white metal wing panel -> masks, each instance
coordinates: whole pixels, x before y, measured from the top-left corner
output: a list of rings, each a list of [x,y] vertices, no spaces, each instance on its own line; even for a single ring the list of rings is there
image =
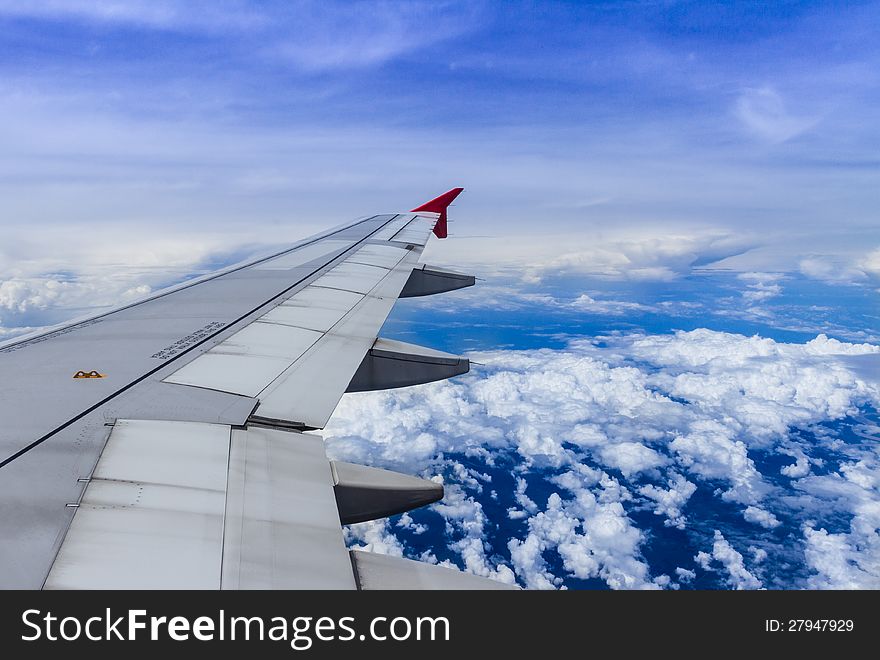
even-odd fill
[[[328,255],[351,245],[351,241],[326,239],[310,245],[305,246],[256,265],[254,268],[258,270],[286,270],[300,266]]]
[[[267,322],[305,328],[322,332],[326,332],[346,314],[348,310],[343,310],[320,308],[283,304],[272,310],[261,319]],[[358,298],[363,298],[359,294]]]
[[[380,329],[410,274],[418,254],[409,251],[407,256],[370,293],[367,297],[293,365],[260,394],[260,403],[255,414],[261,418],[286,421],[314,428],[324,428],[366,353],[373,344]]]
[[[304,289],[262,317],[262,321],[284,324],[322,332],[326,332],[350,311],[364,296],[358,293],[312,285]]]
[[[185,484],[189,487],[207,490],[221,490],[225,487],[226,457],[226,446],[229,441],[229,426],[215,424],[142,420],[118,420],[93,474],[94,479],[115,480],[133,482],[178,485]],[[176,458],[170,462],[167,457],[172,455]],[[193,467],[199,467],[194,474]]]
[[[346,259],[347,262],[363,264],[388,268],[394,267],[406,255],[407,249],[405,248],[388,245],[367,245],[354,253],[353,255]]]
[[[254,397],[273,379],[281,373],[323,335],[318,331],[258,320],[233,335],[165,379],[167,382],[209,388]]]
[[[311,428],[323,428],[342,396],[364,356],[373,343],[374,338],[333,334],[328,336],[312,352],[292,369],[278,378],[261,397],[261,402],[255,414],[261,418],[284,421]]]
[[[407,225],[414,216],[409,214],[405,214],[388,223],[384,228],[373,234],[372,238],[378,240],[390,240],[393,236]]]
[[[341,397],[364,355],[369,349],[408,277],[418,255],[408,248],[368,244],[301,291],[166,378],[165,382],[194,386],[262,398],[259,416],[294,421],[317,428],[324,425]],[[295,395],[299,401],[294,412],[290,410],[291,402],[286,397]],[[320,348],[303,359],[309,349],[320,343]],[[285,375],[295,365],[298,376]],[[287,416],[301,411],[303,415],[293,418]]]
[[[405,243],[413,245],[425,246],[436,221],[436,220],[422,216],[418,216],[407,224],[406,227],[389,239],[393,242]]]
[[[321,337],[321,332],[297,327],[269,322],[268,318],[263,317],[235,334],[208,352],[236,355],[253,355],[284,358],[295,360]]]
[[[388,269],[380,267],[354,263],[345,261],[325,274],[314,282],[315,286],[320,286],[345,290],[363,294],[367,293],[387,275]]]
[[[360,315],[367,323],[358,329],[359,319],[346,325],[345,356],[360,351],[357,361],[348,376],[349,380],[371,344],[407,278],[416,257],[410,250],[388,246],[373,246],[360,258],[381,260],[387,267],[353,262],[357,255],[352,255],[307,287],[166,378],[166,382],[200,387],[255,397],[300,359],[308,350],[357,309],[362,306],[367,310]],[[346,357],[342,371],[335,369],[336,356],[326,348],[320,353],[329,358],[326,369],[314,374],[317,389],[324,390],[328,373],[338,374],[329,381],[329,387],[337,389],[334,405],[345,390],[348,382],[340,383],[351,359]],[[388,292],[389,300],[365,305],[365,294],[378,288]],[[389,290],[388,282],[394,283]]]
[[[298,306],[306,309],[323,308],[348,312],[363,298],[363,294],[347,291],[322,287],[312,284],[285,301],[282,305],[287,306]]]
[[[208,351],[173,374],[166,378],[164,382],[200,387],[254,397],[270,382],[284,371],[292,362],[291,358],[233,354]]]
[[[45,584],[47,589],[149,589],[166,588],[189,589],[216,589],[219,584],[230,426],[181,422],[119,421],[110,436],[105,451],[85,492]]]
[[[233,431],[229,468],[222,576],[222,589],[354,589],[356,585],[342,533],[333,488],[332,472],[320,437],[260,428]]]

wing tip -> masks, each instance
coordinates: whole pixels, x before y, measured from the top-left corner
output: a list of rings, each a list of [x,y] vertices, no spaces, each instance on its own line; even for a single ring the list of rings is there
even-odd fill
[[[411,212],[416,212],[423,211],[440,213],[440,217],[437,222],[433,230],[434,234],[439,238],[446,238],[448,234],[447,229],[447,210],[452,201],[465,189],[461,187],[456,187],[429,201],[411,210]]]
[[[412,209],[412,212],[425,211],[443,213],[452,202],[465,188],[460,187],[456,187],[417,207]]]

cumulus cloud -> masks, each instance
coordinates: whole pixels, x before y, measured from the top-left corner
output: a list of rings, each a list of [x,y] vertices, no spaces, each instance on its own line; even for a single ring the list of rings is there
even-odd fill
[[[548,588],[558,583],[558,577],[548,574],[543,554],[554,549],[562,559],[564,569],[576,578],[585,579],[600,576],[613,588],[657,588],[649,576],[649,567],[637,556],[642,534],[628,518],[621,502],[602,502],[591,492],[577,485],[580,481],[575,479],[572,484],[575,494],[574,499],[564,500],[557,492],[550,495],[546,509],[528,519],[529,533],[525,540],[511,539],[509,547],[514,568],[529,588]]]
[[[719,530],[714,531],[714,540],[711,552],[700,551],[695,557],[695,561],[705,570],[709,571],[722,570],[726,572],[726,580],[731,587],[738,590],[749,589],[758,589],[762,587],[761,581],[752,574],[745,566],[743,555],[733,548]]]
[[[4,244],[0,248],[0,333],[11,336],[138,299],[166,286],[213,270],[249,255],[265,251],[267,247],[248,243],[235,234],[181,233],[172,238],[163,236],[161,232],[116,227],[86,232],[51,226],[43,227],[37,240],[26,227],[13,225],[5,228]]]
[[[372,521],[350,525],[344,528],[346,542],[351,548],[397,557],[403,556],[404,550],[402,545],[390,529],[390,525],[387,519]]]
[[[759,525],[767,529],[773,529],[781,524],[774,514],[762,508],[753,506],[748,506],[743,512],[744,519],[748,521]]]
[[[795,457],[795,463],[780,468],[780,473],[790,478],[795,479],[801,478],[810,474],[810,463],[809,459],[803,451],[799,448],[795,448],[791,450],[787,450],[783,448],[779,453],[789,455]]]
[[[880,248],[878,248],[869,253],[862,258],[859,264],[863,271],[875,277],[880,277]]]
[[[738,274],[738,279],[747,282],[747,290],[743,292],[742,297],[747,304],[752,305],[766,301],[779,295],[782,293],[782,287],[780,281],[784,279],[784,275],[777,273],[749,272]]]
[[[464,569],[474,574],[511,584],[515,583],[514,572],[504,564],[492,565],[487,556],[487,548],[485,538],[485,529],[487,522],[482,505],[455,483],[446,487],[443,501],[432,506],[445,518],[448,535],[456,539],[449,546],[461,556]]]
[[[823,509],[830,500],[849,512],[867,511],[876,467],[868,463],[845,465],[840,476],[811,477],[808,444],[800,445],[790,431],[853,415],[864,405],[880,405],[880,385],[864,379],[848,367],[848,359],[880,354],[878,346],[842,342],[820,335],[803,345],[700,329],[668,335],[604,336],[601,346],[587,339],[572,340],[564,350],[485,351],[470,356],[483,365],[460,379],[400,390],[346,395],[324,433],[330,455],[422,475],[443,474],[447,484],[447,501],[432,508],[446,521],[446,533],[459,565],[473,572],[502,579],[512,576],[529,588],[559,588],[562,576],[601,580],[613,588],[673,587],[668,576],[653,574],[643,554],[646,538],[632,516],[644,508],[663,518],[667,526],[686,531],[691,498],[699,488],[737,508],[744,519],[755,524],[756,535],[775,528],[802,503],[783,498],[774,484],[780,470]],[[494,492],[524,531],[508,539],[506,548],[489,547],[489,523],[481,505],[491,477],[477,468],[459,466],[463,459],[488,466],[517,465],[511,494]],[[697,561],[738,588],[759,588],[762,581],[748,568],[740,551],[719,533]],[[774,454],[795,458],[794,464],[764,475],[755,457]],[[857,554],[864,546],[865,523],[844,540]],[[817,536],[809,565],[816,572],[824,567]],[[551,491],[545,501],[530,495],[535,478]]]
[[[862,452],[859,459],[842,464],[839,472],[823,475],[813,475],[797,482],[797,488],[810,496],[830,502],[835,510],[851,516],[848,530],[832,533],[813,521],[808,521],[804,528],[806,544],[805,554],[807,562],[816,573],[810,577],[809,586],[816,588],[846,589],[857,588],[880,588],[880,501],[876,495],[880,486],[880,460],[873,447]]]
[[[675,570],[676,575],[681,583],[687,583],[693,581],[696,577],[695,571],[679,567],[678,566]]]
[[[622,442],[608,445],[600,449],[599,453],[605,465],[620,470],[626,478],[637,473],[653,469],[666,464],[668,460],[656,451],[638,442]]]
[[[661,515],[666,517],[665,524],[680,529],[684,529],[686,525],[686,519],[682,512],[684,506],[697,489],[696,485],[677,473],[673,473],[668,483],[669,488],[665,489],[652,484],[648,484],[639,488],[638,492],[645,497],[655,502],[656,506],[654,511],[655,515]]]
[[[866,278],[866,273],[856,265],[849,263],[840,256],[810,255],[801,259],[798,264],[799,271],[804,275],[810,278],[832,283],[842,283],[863,282]]]
[[[832,534],[823,529],[814,529],[807,526],[805,533],[807,544],[805,553],[807,561],[816,572],[809,583],[812,588],[833,589],[880,589],[880,543],[876,534],[866,539],[870,545],[860,547],[853,545],[853,538],[847,533]]]

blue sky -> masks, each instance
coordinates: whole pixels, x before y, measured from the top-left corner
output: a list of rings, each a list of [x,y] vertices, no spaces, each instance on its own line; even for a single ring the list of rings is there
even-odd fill
[[[872,28],[880,18],[878,3],[781,3],[619,2],[574,3],[86,2],[0,2],[0,210],[4,224],[90,227],[141,235],[158,226],[204,232],[246,230],[280,241],[374,210],[404,208],[454,184],[468,187],[455,229],[458,237],[555,234],[544,242],[556,247],[559,235],[617,241],[637,237],[701,236],[686,255],[703,260],[749,251],[732,263],[735,268],[801,270],[821,279],[866,280],[878,271],[877,175],[879,47]],[[504,262],[506,250],[476,243]]]

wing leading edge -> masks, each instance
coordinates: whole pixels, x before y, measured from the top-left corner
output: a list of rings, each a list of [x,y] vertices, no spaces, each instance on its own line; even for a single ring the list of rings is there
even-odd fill
[[[469,370],[465,358],[377,336],[397,298],[439,293],[473,285],[474,278],[418,263],[430,233],[445,238],[446,208],[462,189],[454,189],[408,213],[370,216],[309,239],[281,253],[232,268],[128,306],[27,339],[0,345],[0,364],[6,373],[22,373],[15,386],[0,381],[0,413],[8,422],[0,434],[0,586],[8,588],[159,588],[248,589],[489,588],[506,586],[474,576],[397,558],[380,558],[344,547],[341,525],[393,515],[441,499],[442,486],[426,479],[326,459],[322,438],[302,431],[324,428],[343,393],[405,386],[451,377]],[[81,370],[103,373],[105,378],[77,380],[71,376]]]

